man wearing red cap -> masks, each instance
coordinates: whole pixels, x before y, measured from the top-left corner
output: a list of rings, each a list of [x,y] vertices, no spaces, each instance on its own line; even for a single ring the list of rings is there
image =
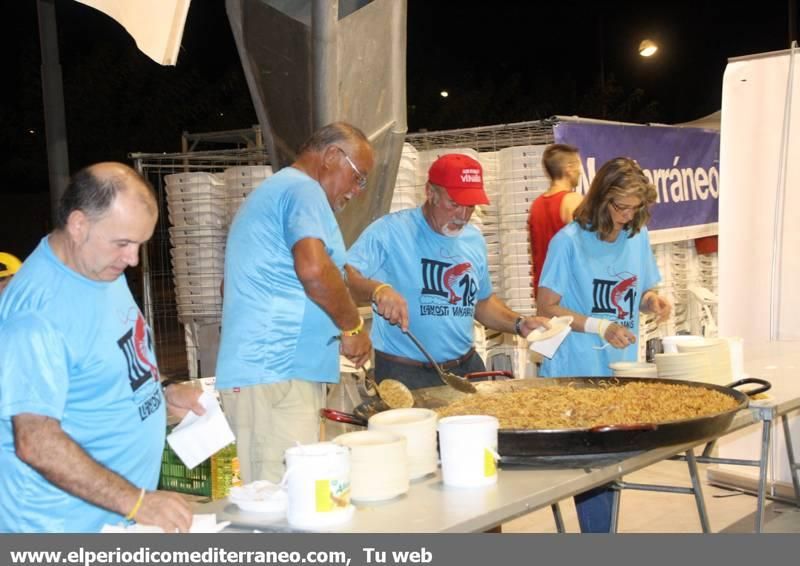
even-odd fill
[[[419,208],[403,210],[378,219],[364,231],[348,252],[347,267],[348,283],[355,298],[364,302],[371,301],[379,317],[374,317],[371,333],[375,354],[375,374],[378,381],[390,377],[402,381],[411,389],[441,385],[440,380],[425,358],[403,331],[409,330],[419,338],[443,369],[461,375],[486,369],[473,344],[473,321],[477,320],[489,328],[525,336],[535,328],[548,325],[545,318],[520,316],[509,308],[493,292],[489,275],[486,244],[480,232],[468,223],[476,205],[490,203],[483,188],[482,168],[478,161],[461,153],[440,156],[429,169],[425,203]]]

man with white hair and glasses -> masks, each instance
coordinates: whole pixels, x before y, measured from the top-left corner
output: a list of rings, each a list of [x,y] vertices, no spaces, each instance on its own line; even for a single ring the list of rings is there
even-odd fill
[[[462,154],[447,154],[438,158],[429,169],[425,203],[418,208],[404,210],[379,218],[364,231],[348,252],[347,265],[348,283],[355,298],[363,302],[371,302],[378,315],[373,321],[371,335],[375,349],[375,372],[378,383],[387,377],[399,380],[412,389],[441,385],[438,375],[404,331],[409,330],[419,339],[443,370],[462,375],[486,370],[484,363],[474,348],[473,321],[477,320],[489,328],[525,336],[535,328],[548,325],[545,319],[520,315],[512,310],[494,294],[489,277],[486,242],[476,227],[468,224],[476,205],[490,203],[483,188],[483,174],[479,161]]]
[[[368,174],[374,163],[373,151],[364,133],[353,126],[340,121],[319,129],[304,143],[295,162],[264,181],[244,202],[230,228],[226,249],[222,331],[216,371],[216,385],[221,394],[225,412],[235,432],[243,482],[266,480],[278,483],[284,472],[284,451],[297,443],[315,443],[319,436],[319,411],[325,404],[326,384],[339,381],[339,353],[359,367],[370,357],[371,343],[344,280],[345,247],[335,214],[366,187]]]

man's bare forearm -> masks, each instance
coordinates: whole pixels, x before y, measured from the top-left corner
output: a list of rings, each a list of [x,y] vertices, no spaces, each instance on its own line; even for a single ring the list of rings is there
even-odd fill
[[[358,310],[339,270],[325,251],[321,241],[311,238],[302,240],[296,244],[293,250],[296,273],[307,295],[329,315],[340,329],[347,330],[355,328],[359,323]]]
[[[350,265],[346,265],[345,270],[347,277],[347,285],[353,298],[360,304],[370,304],[373,298],[373,293],[377,287],[383,284],[382,282],[370,279],[364,276],[357,270]]]
[[[475,319],[485,326],[489,328],[503,332],[514,333],[515,329],[515,322],[519,315],[513,311],[502,301],[493,294],[491,296],[477,303],[475,311]]]
[[[135,486],[122,477],[99,464],[65,433],[57,420],[45,416],[29,414],[21,414],[13,417],[13,427],[17,456],[37,471],[47,480],[61,489],[88,502],[125,516],[135,505],[140,493],[140,486]]]

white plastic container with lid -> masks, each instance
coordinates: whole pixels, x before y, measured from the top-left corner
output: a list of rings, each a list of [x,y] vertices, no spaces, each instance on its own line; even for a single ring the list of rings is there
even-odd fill
[[[442,466],[442,477],[445,485],[455,487],[479,487],[497,483],[497,470],[496,465],[499,422],[497,418],[489,415],[465,415],[442,418],[439,422],[438,427]]]
[[[350,453],[347,447],[331,442],[316,443],[291,447],[285,451],[286,469],[284,480],[287,484],[288,498],[287,520],[291,526],[302,529],[323,529],[338,525],[349,520],[354,512],[354,507],[350,503]]]

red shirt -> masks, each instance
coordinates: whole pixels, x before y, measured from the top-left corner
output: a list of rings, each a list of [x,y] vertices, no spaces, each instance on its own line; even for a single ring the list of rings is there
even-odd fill
[[[533,203],[530,209],[528,223],[531,244],[533,265],[533,277],[534,293],[538,295],[538,285],[540,272],[545,262],[547,249],[552,238],[565,224],[561,219],[560,210],[563,199],[570,191],[562,191],[548,196],[544,195],[539,196]]]

